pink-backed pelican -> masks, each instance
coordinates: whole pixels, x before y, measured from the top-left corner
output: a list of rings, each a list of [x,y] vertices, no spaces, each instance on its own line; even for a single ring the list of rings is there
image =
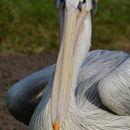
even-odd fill
[[[130,130],[130,55],[120,51],[108,51],[98,50],[89,52],[91,44],[91,16],[95,9],[96,5],[96,0],[57,0],[57,7],[59,8],[60,22],[60,40],[61,44],[58,59],[56,65],[47,68],[37,72],[25,78],[17,83],[10,89],[7,94],[7,105],[9,110],[15,117],[28,125],[28,130]]]

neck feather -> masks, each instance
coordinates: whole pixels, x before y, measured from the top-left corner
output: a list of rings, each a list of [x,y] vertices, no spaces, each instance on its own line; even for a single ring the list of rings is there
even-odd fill
[[[75,51],[74,56],[73,71],[73,76],[72,89],[73,89],[75,90],[71,92],[75,92],[77,81],[78,76],[80,69],[80,68],[85,58],[89,52],[89,51],[91,44],[91,35],[92,31],[91,22],[91,14],[89,13],[85,20],[83,27],[83,29],[79,36]]]

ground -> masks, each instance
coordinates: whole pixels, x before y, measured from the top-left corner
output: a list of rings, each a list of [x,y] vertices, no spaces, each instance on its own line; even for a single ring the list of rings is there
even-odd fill
[[[25,130],[26,128],[26,126],[13,118],[9,113],[6,107],[5,99],[6,95],[6,93],[9,87],[18,81],[22,78],[26,76],[31,73],[43,68],[54,63],[55,63],[56,59],[56,55],[50,54],[45,54],[22,56],[17,56],[11,52],[5,53],[0,54],[0,130]]]

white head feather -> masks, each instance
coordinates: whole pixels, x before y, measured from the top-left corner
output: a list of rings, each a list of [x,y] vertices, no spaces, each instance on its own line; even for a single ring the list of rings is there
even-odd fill
[[[97,0],[57,0],[56,3],[57,8],[59,8],[61,3],[63,3],[64,2],[66,7],[72,6],[76,8],[78,7],[80,1],[81,2],[85,3],[86,10],[90,11],[91,9],[95,8],[95,2],[96,4]]]

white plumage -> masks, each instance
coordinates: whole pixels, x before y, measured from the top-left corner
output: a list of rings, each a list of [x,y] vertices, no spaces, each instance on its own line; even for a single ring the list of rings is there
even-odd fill
[[[130,82],[129,78],[130,74],[130,56],[124,52],[116,51],[106,51],[98,50],[90,52],[88,56],[86,57],[84,62],[81,68],[79,73],[77,85],[74,97],[76,98],[76,102],[74,102],[72,97],[71,99],[67,113],[66,118],[62,127],[61,130],[71,130],[69,129],[76,130],[130,130],[130,115],[129,117],[130,112],[129,109],[130,105],[129,101],[130,97]],[[45,129],[52,130],[50,116],[50,99],[48,94],[48,103],[44,112],[43,111],[42,110],[45,103],[40,103],[36,111],[38,110],[39,114],[34,118],[30,125],[30,130],[40,130]],[[47,100],[44,96],[43,100]],[[39,122],[39,118],[42,120]],[[98,64],[98,69],[96,68]],[[39,113],[42,112],[44,114]]]
[[[66,117],[65,122],[63,125],[63,129],[68,130],[68,129],[79,130],[130,130],[130,108],[130,77],[130,55],[123,52],[117,51],[112,51],[98,50],[96,51],[91,51],[85,59],[84,63],[82,65],[78,78],[77,85],[75,93],[76,102],[70,102],[69,108]],[[13,94],[14,98],[9,96],[14,92],[14,89],[17,94],[25,92],[21,90],[18,90],[24,86],[27,86],[27,82],[32,88],[30,90],[38,87],[38,85],[43,88],[45,83],[41,80],[47,79],[52,76],[55,68],[55,66],[51,66],[51,67],[40,71],[35,73],[27,78],[23,79],[22,83],[18,83],[8,91],[8,99],[13,98],[15,103],[15,101],[20,100],[16,96],[18,97],[18,95],[14,95]],[[49,130],[47,127],[52,128],[50,124],[51,123],[49,110],[49,101],[47,107],[43,117],[35,117],[35,121],[37,118],[41,118],[40,124],[48,124],[46,127],[39,124],[38,126],[42,126],[36,128],[32,125],[30,129],[41,130],[42,127]],[[47,100],[48,102],[51,92],[51,88],[49,88],[45,91],[49,91],[44,96],[42,100]],[[44,102],[41,102],[37,109],[40,113],[42,109],[42,105],[45,106]],[[40,82],[34,85],[34,86],[30,84],[32,81],[36,83],[37,81]],[[23,97],[22,101],[25,98]],[[8,102],[11,103],[13,102]],[[18,108],[21,109],[23,108]]]

